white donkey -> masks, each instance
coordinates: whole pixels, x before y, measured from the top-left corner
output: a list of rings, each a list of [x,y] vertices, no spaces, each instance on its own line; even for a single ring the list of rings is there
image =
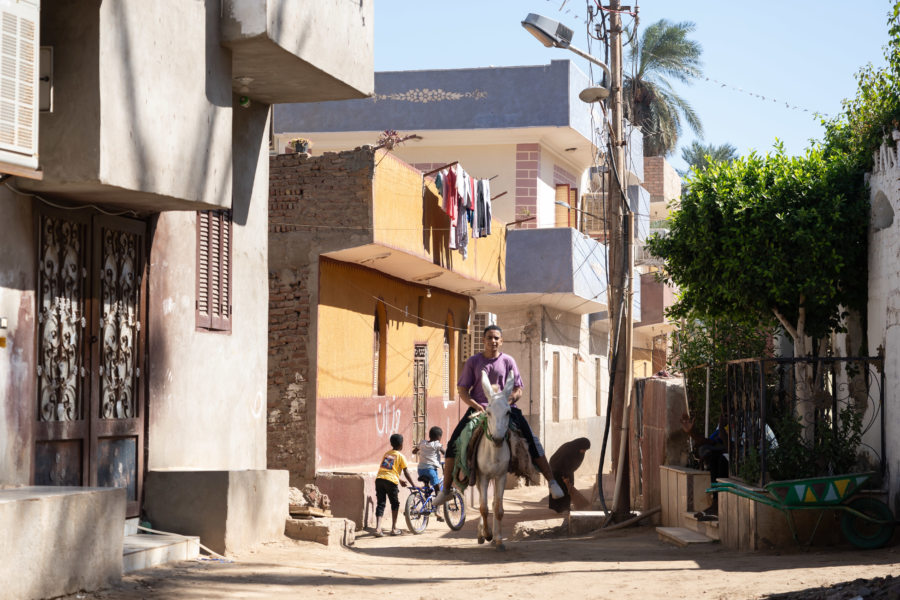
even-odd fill
[[[482,384],[485,394],[489,401],[486,411],[486,431],[478,446],[476,458],[477,470],[477,484],[481,496],[480,511],[482,520],[478,527],[478,542],[491,541],[497,549],[505,549],[502,539],[503,497],[510,459],[509,432],[509,420],[510,412],[509,397],[514,385],[514,377],[508,377],[504,389],[498,393],[494,391],[486,374],[482,372]],[[487,500],[489,484],[493,482],[493,526],[489,525]]]

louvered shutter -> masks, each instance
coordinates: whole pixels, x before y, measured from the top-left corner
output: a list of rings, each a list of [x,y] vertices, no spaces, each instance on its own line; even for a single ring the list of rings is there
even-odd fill
[[[197,289],[196,312],[196,326],[200,328],[209,329],[211,325],[210,300],[210,217],[209,211],[197,212]]]
[[[556,192],[554,208],[555,218],[555,227],[569,227],[569,212],[568,208],[570,192],[570,187],[565,184],[556,185]]]
[[[232,222],[230,211],[204,211],[198,213],[197,260],[197,327],[207,329],[221,331],[231,331],[232,278],[231,255]]]
[[[0,162],[30,169],[38,169],[38,58],[39,54],[38,43],[39,2],[22,0],[0,0]]]
[[[210,301],[211,323],[211,329],[223,331],[230,330],[231,279],[230,254],[231,220],[229,211],[218,211],[213,214],[211,232],[211,241],[215,254],[215,260],[211,272]]]

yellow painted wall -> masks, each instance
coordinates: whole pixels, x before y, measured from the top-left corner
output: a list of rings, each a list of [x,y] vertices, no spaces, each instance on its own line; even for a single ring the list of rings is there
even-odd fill
[[[467,260],[463,260],[459,252],[448,248],[449,218],[441,207],[442,199],[433,185],[422,186],[423,178],[421,172],[389,153],[378,153],[376,157],[376,169],[374,181],[374,238],[376,243],[421,257],[473,279],[473,288],[478,288],[478,281],[504,288],[506,233],[505,226],[496,220],[492,220],[492,234],[488,237],[469,240]]]
[[[317,397],[370,397],[373,393],[373,353],[375,311],[379,298],[384,302],[387,317],[386,396],[409,397],[413,396],[413,355],[415,343],[428,343],[428,396],[440,398],[442,394],[444,326],[449,310],[457,327],[464,326],[468,318],[469,302],[467,297],[431,288],[431,297],[423,300],[422,325],[417,325],[419,297],[426,294],[426,286],[403,282],[370,269],[322,258],[320,268],[317,347]],[[451,398],[455,398],[455,380],[451,380]]]

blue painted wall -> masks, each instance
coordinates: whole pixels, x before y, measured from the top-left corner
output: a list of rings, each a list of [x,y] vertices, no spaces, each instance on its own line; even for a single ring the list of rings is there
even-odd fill
[[[507,236],[507,293],[570,293],[586,299],[606,303],[606,280],[607,252],[606,247],[570,228],[553,228],[551,229],[511,230]]]
[[[280,104],[274,106],[274,126],[276,132],[319,132],[451,129],[511,128],[546,126],[570,126],[591,140],[590,115],[585,104],[578,99],[578,93],[589,85],[588,77],[569,60],[553,60],[549,65],[466,69],[385,72],[375,73],[375,96],[371,99],[313,103]]]

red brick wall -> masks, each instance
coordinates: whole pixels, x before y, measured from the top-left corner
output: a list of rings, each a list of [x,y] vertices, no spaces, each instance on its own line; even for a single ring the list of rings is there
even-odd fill
[[[518,144],[516,148],[516,178],[515,219],[518,220],[537,216],[537,185],[540,167],[540,146],[536,143]],[[536,219],[517,225],[521,228],[537,228]]]
[[[320,253],[349,246],[354,239],[361,245],[371,239],[372,182],[374,171],[374,154],[369,148],[312,157],[298,154],[279,155],[270,159],[269,228],[269,332],[268,357],[268,416],[267,455],[269,468],[288,469],[292,485],[313,479],[315,472],[315,309],[318,293],[318,262]]]
[[[644,177],[643,186],[649,193],[651,197],[651,202],[660,202],[672,200],[680,195],[680,178],[672,166],[661,156],[644,158]]]

